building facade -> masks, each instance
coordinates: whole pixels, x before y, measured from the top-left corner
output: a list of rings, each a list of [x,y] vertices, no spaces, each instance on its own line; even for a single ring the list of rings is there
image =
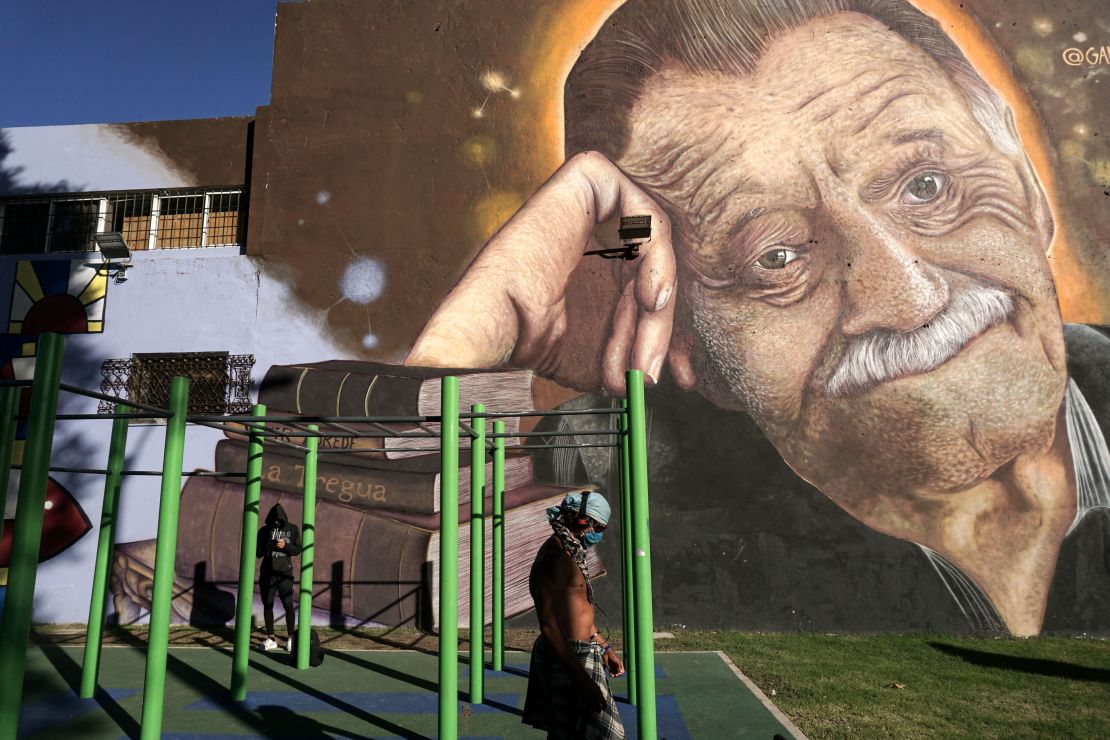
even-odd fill
[[[534,369],[533,402],[541,409],[612,402],[606,367],[643,361],[659,382],[649,393],[657,621],[710,628],[1041,633],[1110,632],[1110,494],[1103,325],[1110,322],[1107,189],[1110,185],[1099,39],[1108,22],[1097,2],[1073,4],[1068,16],[1038,0],[951,2],[807,3],[536,0],[509,11],[495,0],[462,4],[312,0],[278,5],[271,102],[246,118],[0,129],[0,287],[7,377],[30,377],[38,332],[67,333],[63,382],[133,394],[152,367],[186,367],[212,409],[242,409],[271,366],[341,359],[477,367],[507,364]],[[85,620],[103,481],[90,475],[54,473],[51,482],[83,514],[46,519],[54,553],[39,567],[35,619],[47,623]],[[618,300],[640,264],[565,256],[616,240],[616,220],[654,202],[674,239],[668,292],[654,312]],[[931,360],[875,359],[880,369],[839,386],[831,381],[861,337],[876,337],[875,353],[909,335],[951,347]],[[148,543],[156,532],[158,479],[135,477],[123,489],[117,543]],[[57,428],[53,464],[97,468],[107,457],[108,423],[70,420]],[[612,460],[603,454],[535,463],[551,483],[614,485]],[[521,274],[561,318],[535,328],[560,335],[544,354],[527,352],[528,300],[510,287]],[[873,85],[910,85],[867,121],[852,119],[867,101],[875,57],[906,74]],[[155,470],[161,463],[161,426],[134,424],[127,466]],[[196,427],[186,440],[186,469],[212,469],[220,432]],[[649,316],[667,316],[662,351],[619,349],[616,315],[636,316],[628,347],[652,340]],[[619,554],[607,541],[599,597],[619,624]],[[548,210],[551,196],[587,179],[594,188],[587,209]],[[1039,364],[1000,336],[1011,324],[1022,338],[1038,333],[1050,362]],[[957,311],[967,295],[996,309],[973,331]],[[104,259],[96,236],[116,232],[128,242],[130,260]],[[951,320],[957,340],[921,332],[935,320]],[[91,412],[97,402],[63,395],[61,411]],[[472,264],[503,271],[503,286],[484,285]],[[451,329],[456,320],[474,320],[490,343]],[[1022,489],[1026,465],[1058,476]],[[507,304],[518,311],[505,325],[488,318]],[[814,174],[819,150],[837,175]],[[1037,540],[1036,552],[997,544]],[[808,86],[788,115],[775,113]],[[615,182],[623,202],[604,205]],[[893,187],[907,194],[880,209]],[[764,277],[738,284],[737,269]],[[143,619],[141,604],[120,619]]]

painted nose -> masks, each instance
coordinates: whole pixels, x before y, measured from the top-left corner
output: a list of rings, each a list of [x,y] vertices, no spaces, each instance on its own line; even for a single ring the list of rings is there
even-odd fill
[[[845,309],[840,328],[846,335],[855,336],[878,330],[903,333],[912,331],[928,323],[947,305],[949,298],[948,285],[940,273],[930,264],[915,253],[911,246],[871,219],[860,219],[848,226],[840,225],[839,230],[848,257],[845,273]]]

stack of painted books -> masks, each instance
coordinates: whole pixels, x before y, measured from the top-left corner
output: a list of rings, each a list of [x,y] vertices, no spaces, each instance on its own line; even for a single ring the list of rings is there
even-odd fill
[[[369,423],[343,423],[344,428],[396,436],[359,437],[341,436],[321,439],[317,470],[316,551],[314,561],[314,606],[345,623],[438,627],[440,524],[440,440],[425,433],[439,424],[387,424],[389,433]],[[265,376],[258,395],[269,416],[439,416],[441,375],[459,376],[460,409],[469,410],[471,403],[484,403],[489,410],[519,410],[532,408],[531,370],[484,371],[418,368],[352,361],[335,361],[309,364],[273,366]],[[176,571],[183,584],[199,572],[221,586],[237,582],[244,489],[243,477],[193,477],[182,491]],[[532,457],[523,451],[508,452],[505,465],[505,611],[508,618],[532,608],[527,579],[534,554],[551,532],[544,509],[558,503],[570,488],[534,482]],[[280,503],[293,523],[301,522],[304,478],[304,453],[273,440],[304,444],[305,436],[296,426],[270,423],[268,428],[285,436],[267,437],[263,455],[260,523],[273,504]],[[470,470],[470,437],[460,433],[459,469],[459,626],[469,624]],[[216,444],[214,469],[223,472],[245,471],[247,459],[246,427],[239,427]],[[491,522],[492,458],[487,454],[485,479],[486,621],[491,617]],[[504,418],[507,434],[518,434],[519,418]],[[591,549],[591,574],[604,572]],[[506,445],[519,444],[516,436],[505,438]]]

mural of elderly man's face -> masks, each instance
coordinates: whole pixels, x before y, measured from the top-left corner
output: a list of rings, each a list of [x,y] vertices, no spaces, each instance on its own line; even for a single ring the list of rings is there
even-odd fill
[[[675,161],[688,169],[671,189],[655,192],[673,212],[682,267],[681,310],[700,391],[717,404],[750,412],[794,469],[850,510],[860,511],[873,493],[947,493],[977,483],[1017,455],[1047,446],[1055,430],[1066,378],[1061,319],[1045,254],[1053,229],[1043,196],[1022,154],[1003,153],[972,114],[964,96],[931,57],[868,17],[844,13],[810,23],[772,42],[755,72],[749,76],[696,74],[664,69],[648,80],[632,117],[630,143],[620,165],[635,173],[651,161]]]

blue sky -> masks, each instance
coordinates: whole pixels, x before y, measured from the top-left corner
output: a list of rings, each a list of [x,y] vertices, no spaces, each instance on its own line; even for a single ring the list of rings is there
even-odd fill
[[[269,103],[276,0],[145,0],[0,0],[0,117],[0,127],[140,121],[255,114],[255,107]]]

